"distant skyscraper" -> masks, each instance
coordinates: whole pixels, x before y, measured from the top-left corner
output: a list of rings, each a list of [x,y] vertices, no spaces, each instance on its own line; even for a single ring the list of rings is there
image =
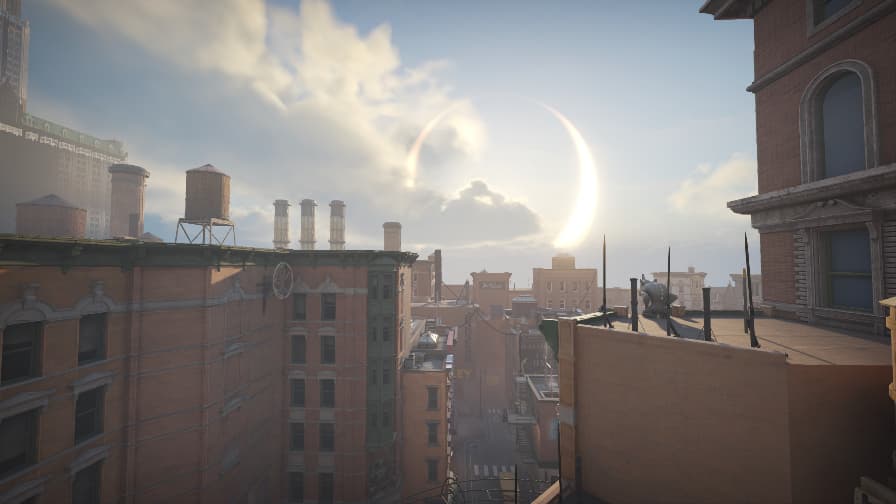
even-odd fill
[[[30,30],[28,21],[21,18],[21,0],[0,0],[0,85],[10,86],[18,97],[23,110],[27,100],[28,68],[28,49]]]

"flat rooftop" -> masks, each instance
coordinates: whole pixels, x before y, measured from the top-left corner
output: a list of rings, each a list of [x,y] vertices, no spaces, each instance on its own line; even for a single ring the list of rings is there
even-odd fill
[[[786,353],[790,362],[797,364],[836,365],[893,365],[889,339],[859,332],[806,324],[801,322],[769,318],[756,318],[755,331],[762,349]],[[743,318],[735,316],[716,316],[712,317],[712,327],[715,338],[719,343],[736,346],[750,347],[749,335],[743,332]],[[702,315],[682,318],[673,317],[673,323],[682,336],[689,339],[703,339],[699,332],[703,325]],[[666,336],[665,321],[657,318],[652,319],[641,316],[639,320],[639,331],[655,335]],[[617,318],[613,322],[617,329],[629,330],[630,322],[628,318]]]

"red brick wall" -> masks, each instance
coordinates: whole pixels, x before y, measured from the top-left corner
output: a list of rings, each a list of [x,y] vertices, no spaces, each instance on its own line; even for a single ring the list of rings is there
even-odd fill
[[[402,376],[401,393],[403,428],[401,433],[402,455],[402,499],[414,496],[411,500],[417,501],[430,496],[437,496],[439,491],[427,492],[425,490],[438,486],[445,478],[448,464],[446,441],[447,429],[446,394],[446,372],[428,371],[403,371]],[[439,422],[438,435],[439,444],[435,446],[428,445],[427,421]],[[427,410],[427,387],[436,387],[438,391],[438,410]],[[436,483],[427,480],[427,459],[438,459],[438,470]]]
[[[792,232],[777,232],[773,233],[760,233],[761,262],[763,277],[763,292],[764,300],[795,304],[795,284],[794,259],[793,255],[794,249],[794,240]]]
[[[846,59],[857,59],[869,65],[873,73],[878,99],[877,111],[880,164],[896,163],[896,143],[887,140],[896,137],[896,59],[891,55],[896,54],[896,14],[891,14],[871,25],[861,32],[836,45],[756,93],[758,175],[759,193],[800,185],[800,145],[799,114],[800,100],[810,81],[827,66]],[[772,1],[755,19],[756,48],[755,52],[756,76],[761,77],[811,44],[821,40],[833,30],[864,12],[878,2],[868,1],[810,38],[806,34],[806,2],[802,0]]]

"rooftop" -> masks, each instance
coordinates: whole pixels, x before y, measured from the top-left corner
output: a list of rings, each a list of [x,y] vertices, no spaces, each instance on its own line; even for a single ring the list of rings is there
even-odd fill
[[[796,364],[835,365],[891,365],[892,360],[889,340],[865,333],[812,325],[794,321],[768,318],[756,318],[755,329],[762,350],[781,352],[787,354],[789,362]],[[712,319],[713,334],[720,344],[746,347],[750,346],[749,336],[743,332],[743,318],[736,316],[722,316],[714,315]],[[683,337],[690,339],[702,339],[698,332],[703,325],[703,318],[698,315],[694,317],[672,319],[676,328]],[[640,332],[665,336],[665,323],[660,319],[641,317],[639,324]],[[617,329],[629,329],[629,319],[617,319],[614,323]]]
[[[79,208],[78,206],[54,194],[49,194],[27,202],[18,203],[21,205],[31,205],[52,206],[56,206],[70,208]]]

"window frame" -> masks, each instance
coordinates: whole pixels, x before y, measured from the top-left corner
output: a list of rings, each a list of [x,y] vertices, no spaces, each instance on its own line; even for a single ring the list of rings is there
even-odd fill
[[[81,469],[74,474],[72,478],[72,504],[78,504],[82,501],[77,500],[76,487],[81,477],[90,477],[86,484],[89,485],[88,489],[91,494],[82,502],[85,504],[100,502],[102,491],[102,487],[103,459]]]
[[[307,397],[306,382],[305,378],[290,378],[290,407],[298,408],[302,408],[306,407]],[[301,390],[301,401],[298,401],[297,392]]]
[[[427,433],[427,446],[433,447],[440,445],[439,440],[439,431],[440,421],[426,421]]]
[[[824,175],[823,155],[821,152],[824,148],[822,129],[819,125],[820,117],[820,98],[830,84],[845,72],[852,72],[858,75],[861,84],[864,127],[865,153],[865,170],[879,165],[879,143],[877,111],[878,107],[877,90],[872,70],[866,63],[853,59],[846,59],[835,63],[825,68],[812,79],[804,91],[800,101],[800,143],[801,183],[805,184],[826,179]],[[858,171],[839,176],[849,176],[862,171]]]
[[[426,467],[427,481],[432,482],[438,482],[438,469],[439,463],[438,459],[430,458],[425,459]]]
[[[817,294],[820,307],[827,309],[866,314],[873,314],[875,310],[874,284],[875,280],[874,273],[873,246],[870,232],[866,226],[853,226],[840,226],[818,230],[815,250],[819,260],[818,267],[819,288]],[[860,272],[832,272],[831,233],[848,232],[850,231],[863,231],[868,238],[869,269],[868,273]],[[867,310],[862,308],[837,305],[833,303],[832,277],[856,277],[867,278],[870,290],[871,304]]]
[[[293,311],[292,320],[297,321],[303,321],[307,320],[307,295],[304,293],[293,293]],[[301,314],[298,309],[299,305],[301,305]],[[301,299],[301,303],[299,302]]]
[[[300,471],[288,471],[288,477],[287,500],[291,503],[300,503],[304,502],[304,472]]]
[[[305,448],[305,431],[303,422],[290,422],[290,451],[303,452]]]
[[[332,321],[337,319],[337,295],[334,293],[323,293],[321,296],[321,321]]]
[[[319,486],[318,491],[318,504],[333,504],[335,501],[335,478],[334,473],[330,473],[320,472],[318,479]]]
[[[319,398],[320,408],[335,408],[336,398],[336,381],[332,378],[321,378],[319,381],[319,391],[320,393]],[[324,401],[326,397],[328,400]],[[329,388],[329,390],[325,389]]]
[[[292,334],[290,338],[290,364],[302,365],[307,363],[307,338],[305,334]]]
[[[336,365],[336,339],[335,335],[325,334],[327,335],[320,335],[320,364],[329,365]]]
[[[78,345],[78,366],[81,366],[105,360],[107,358],[108,322],[108,317],[106,312],[83,315],[79,320]],[[85,330],[85,321],[95,320],[100,318],[102,322],[96,325],[101,328],[98,333],[98,341],[96,347],[96,354],[91,358],[82,358],[82,349],[81,347]]]
[[[435,411],[439,409],[439,388],[434,386],[426,386],[427,394],[427,410],[431,411]]]
[[[335,452],[335,440],[336,436],[334,423],[326,422],[318,423],[319,427],[319,444],[318,448],[321,453],[330,453]]]
[[[104,433],[105,396],[106,388],[105,384],[79,393],[75,396],[74,421],[74,444],[77,445],[88,441]],[[93,420],[91,429],[87,431],[79,432],[79,425],[84,425],[79,423],[79,419],[88,414],[93,414]],[[80,402],[86,398],[93,398],[93,403],[92,408],[79,412]],[[84,407],[89,407],[92,405],[87,405]]]
[[[2,346],[0,346],[0,387],[23,382],[37,378],[42,376],[42,362],[44,322],[25,322],[23,323],[7,325],[3,330],[3,337]],[[3,378],[3,374],[9,367],[8,363],[4,364],[10,352],[7,348],[9,341],[9,335],[10,329],[21,328],[24,330],[28,327],[33,328],[34,334],[28,335],[32,339],[30,350],[32,352],[29,359],[29,374],[18,376],[11,378]]]
[[[811,37],[836,22],[861,4],[863,0],[853,0],[849,3],[845,5],[838,11],[822,20],[818,21],[816,12],[819,6],[817,4],[818,0],[807,0],[807,37]]]
[[[0,428],[4,423],[8,427],[15,420],[24,420],[24,431],[23,436],[27,437],[25,449],[23,454],[24,460],[16,464],[11,464],[4,470],[0,464],[0,479],[4,479],[8,476],[18,473],[36,464],[38,455],[38,442],[39,420],[40,408],[33,408],[0,420]],[[21,456],[17,456],[9,460],[15,460]]]

